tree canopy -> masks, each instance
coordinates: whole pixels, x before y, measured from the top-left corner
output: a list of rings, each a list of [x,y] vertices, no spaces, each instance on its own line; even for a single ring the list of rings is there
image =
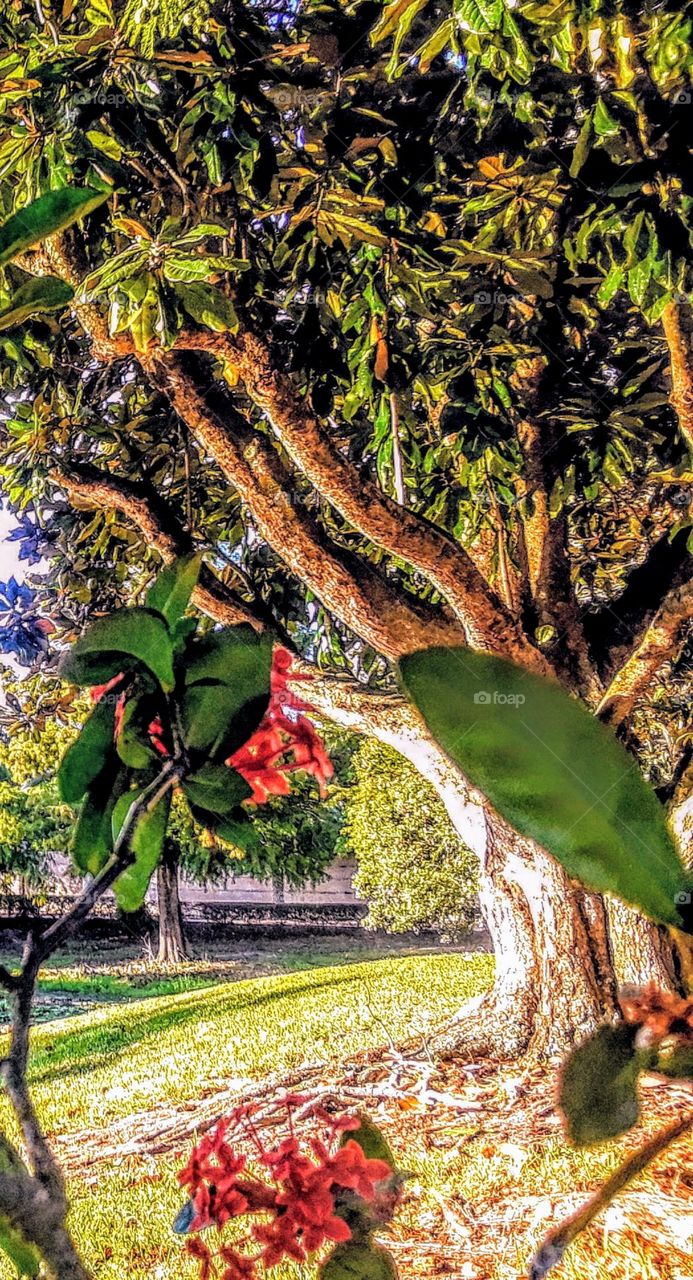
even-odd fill
[[[690,748],[689,684],[691,359],[690,258],[690,12],[669,5],[437,3],[258,5],[156,6],[89,0],[49,18],[22,2],[5,13],[0,112],[0,202],[7,216],[66,187],[82,202],[80,223],[27,247],[6,267],[0,351],[6,413],[0,469],[5,493],[22,514],[22,546],[50,557],[51,573],[27,608],[40,659],[38,604],[55,620],[57,646],[119,600],[138,603],[159,562],[199,549],[207,560],[194,600],[213,621],[273,627],[311,666],[358,677],[360,685],[315,679],[310,697],[328,713],[337,701],[367,727],[371,709],[392,685],[391,662],[427,646],[469,645],[560,680],[617,730],[650,771],[657,744],[656,780],[668,796],[684,776]],[[507,899],[508,879],[493,859],[482,870]],[[666,734],[656,714],[666,702]]]

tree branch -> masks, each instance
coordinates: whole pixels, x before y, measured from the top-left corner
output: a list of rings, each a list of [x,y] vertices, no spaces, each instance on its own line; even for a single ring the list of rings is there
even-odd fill
[[[199,444],[210,454],[249,509],[262,537],[310,590],[353,631],[387,657],[396,659],[405,653],[432,644],[463,644],[463,631],[456,621],[408,596],[368,564],[332,542],[306,509],[303,497],[273,446],[260,432],[254,430],[213,387],[203,390],[184,357],[154,359],[148,368],[154,380],[173,405]]]
[[[585,630],[591,650],[603,664],[612,678],[616,668],[622,666],[624,647],[631,649],[642,640],[645,631],[662,605],[668,593],[684,584],[690,577],[693,563],[688,546],[690,528],[682,528],[672,539],[669,531],[665,532],[652,545],[643,562],[633,569],[620,596],[596,611],[587,614],[585,618]],[[620,654],[620,661],[614,660]]]
[[[90,465],[71,465],[69,471],[56,467],[51,470],[50,478],[64,490],[73,505],[91,508],[116,510],[130,521],[167,563],[194,550],[191,537],[151,486],[143,482],[136,482],[109,475]],[[260,603],[249,605],[224,584],[204,564],[195,593],[195,602],[202,611],[214,616],[208,605],[222,610],[225,625],[248,623],[257,629],[269,622]]]
[[[289,377],[277,369],[267,346],[255,335],[243,329],[234,340],[217,334],[216,350],[236,366],[250,399],[265,412],[277,435],[303,474],[318,492],[329,501],[358,532],[390,555],[404,559],[430,582],[454,610],[464,627],[469,645],[504,654],[536,670],[548,670],[548,664],[523,634],[519,625],[486,582],[469,555],[444,532],[423,517],[399,505],[345,459],[303,399]]]
[[[650,1138],[644,1145],[629,1156],[581,1209],[548,1234],[534,1258],[530,1267],[529,1280],[543,1280],[555,1266],[559,1264],[569,1246],[577,1237],[611,1202],[618,1193],[622,1190],[671,1144],[693,1128],[693,1112],[689,1112]]]
[[[683,585],[676,587],[667,595],[637,647],[617,673],[605,693],[597,709],[597,714],[607,723],[616,728],[627,718],[639,696],[649,688],[663,664],[674,655],[677,642],[687,621],[693,616],[693,580],[688,579]]]
[[[677,415],[679,427],[682,436],[689,449],[693,451],[693,358],[691,330],[693,326],[693,317],[688,303],[672,300],[666,307],[662,315],[662,326],[670,355],[671,403]]]
[[[37,977],[42,963],[74,934],[96,903],[132,861],[131,838],[139,820],[152,811],[180,777],[182,770],[179,762],[169,759],[151,784],[130,806],[109,862],[85,887],[69,911],[41,933],[32,933],[27,940],[19,974],[10,975],[13,1013],[9,1053],[0,1065],[0,1070],[22,1134],[33,1176],[18,1173],[16,1181],[22,1183],[23,1201],[34,1205],[34,1214],[27,1224],[25,1212],[9,1195],[13,1209],[7,1216],[39,1249],[58,1280],[89,1280],[65,1229],[65,1220],[68,1208],[62,1174],[43,1132],[28,1088],[27,1075],[30,1024]],[[3,1189],[6,1178],[0,1175],[0,1209],[4,1206]]]

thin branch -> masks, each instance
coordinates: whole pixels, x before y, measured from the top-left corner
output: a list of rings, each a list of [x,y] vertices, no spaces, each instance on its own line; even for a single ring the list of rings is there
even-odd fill
[[[0,1070],[23,1137],[34,1177],[26,1177],[23,1200],[36,1205],[28,1238],[36,1243],[58,1280],[85,1280],[88,1276],[65,1229],[67,1206],[63,1176],[43,1132],[30,1093],[27,1080],[30,1024],[37,977],[42,963],[72,936],[100,898],[132,861],[131,839],[140,819],[150,813],[182,775],[181,761],[168,760],[157,776],[130,806],[110,859],[102,871],[87,884],[70,910],[42,933],[34,932],[27,939],[19,975],[3,970],[2,983],[13,997],[13,1017],[9,1053],[0,1065]],[[23,1216],[18,1212],[8,1213],[10,1220],[23,1228]],[[0,1209],[5,1205],[0,1184]],[[61,1247],[57,1258],[55,1244],[60,1241]]]
[[[529,1271],[529,1280],[542,1280],[562,1259],[566,1250],[582,1231],[610,1204],[614,1197],[645,1169],[668,1146],[693,1128],[693,1111],[681,1117],[652,1137],[640,1148],[628,1157],[584,1206],[548,1234],[533,1259]]]

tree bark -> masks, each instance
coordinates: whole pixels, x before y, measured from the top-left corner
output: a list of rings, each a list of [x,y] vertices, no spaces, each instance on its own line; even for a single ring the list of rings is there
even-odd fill
[[[175,857],[167,841],[162,859],[157,870],[157,891],[159,918],[159,927],[158,960],[164,963],[176,963],[186,958],[188,953],[179,894],[178,867]]]
[[[541,847],[519,836],[488,804],[435,742],[414,707],[395,699],[353,691],[353,687],[334,680],[301,687],[302,696],[337,723],[373,736],[400,751],[436,789],[458,834],[478,856],[481,910],[494,947],[496,970],[493,990],[463,1006],[450,1026],[432,1040],[432,1047],[443,1056],[515,1058],[526,1051],[538,1059],[559,1057],[605,1020],[617,1014],[616,989],[605,912],[600,899],[574,888],[558,864]]]

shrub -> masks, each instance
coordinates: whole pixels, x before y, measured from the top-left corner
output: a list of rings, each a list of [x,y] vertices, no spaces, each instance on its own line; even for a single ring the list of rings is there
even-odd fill
[[[436,928],[450,932],[464,931],[473,922],[477,907],[477,859],[458,837],[437,794],[416,769],[393,749],[367,739],[354,757],[355,784],[345,792],[345,833],[347,846],[359,862],[355,884],[358,894],[370,903],[366,926],[398,932]]]

